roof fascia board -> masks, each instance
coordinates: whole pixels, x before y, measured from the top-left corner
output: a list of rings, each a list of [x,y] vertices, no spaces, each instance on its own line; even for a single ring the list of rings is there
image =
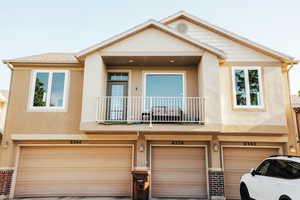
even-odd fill
[[[4,64],[5,64],[11,69],[15,68],[17,66],[47,66],[64,67],[83,67],[83,64],[81,63],[62,63],[64,62],[58,63],[41,62],[15,62],[5,61]]]

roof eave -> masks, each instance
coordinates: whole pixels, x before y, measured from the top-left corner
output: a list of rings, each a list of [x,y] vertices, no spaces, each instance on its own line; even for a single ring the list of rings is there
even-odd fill
[[[28,66],[26,65],[35,66],[65,66],[69,67],[70,66],[74,66],[79,67],[84,65],[80,62],[76,63],[70,62],[39,62],[21,61],[7,60],[3,60],[3,63],[7,65],[10,69],[12,69],[17,65],[21,65]]]

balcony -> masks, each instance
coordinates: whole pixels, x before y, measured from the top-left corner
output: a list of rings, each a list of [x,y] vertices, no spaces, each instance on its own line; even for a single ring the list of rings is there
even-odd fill
[[[153,123],[161,124],[165,123],[182,124],[204,124],[205,120],[204,98],[200,97],[160,97],[120,96],[102,96],[97,98],[97,108],[96,117],[97,123],[108,124],[149,124],[151,127]]]

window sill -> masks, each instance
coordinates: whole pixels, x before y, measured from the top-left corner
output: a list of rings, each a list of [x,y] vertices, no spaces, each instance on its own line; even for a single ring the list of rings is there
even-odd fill
[[[266,108],[264,107],[233,107],[233,111],[238,112],[266,112]]]
[[[28,112],[66,112],[68,111],[67,108],[38,108],[30,107],[32,108],[28,108],[27,111]]]

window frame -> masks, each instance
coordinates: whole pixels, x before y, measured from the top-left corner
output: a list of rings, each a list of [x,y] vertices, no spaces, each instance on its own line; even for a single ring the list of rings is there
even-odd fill
[[[237,66],[233,66],[231,71],[232,77],[232,84],[233,100],[233,104],[234,108],[239,109],[263,109],[265,108],[263,87],[262,68],[258,66],[251,66],[245,67]],[[245,83],[246,101],[246,105],[237,105],[237,101],[236,97],[237,95],[236,88],[235,71],[238,70],[242,70],[244,71],[245,79]],[[259,93],[260,99],[260,104],[258,105],[251,105],[250,88],[249,80],[249,76],[248,71],[250,70],[257,70],[258,72],[258,80],[260,95]]]
[[[268,171],[271,164],[272,164],[271,160],[267,159],[268,160],[264,160],[256,169],[257,174],[255,175],[262,176],[267,176]],[[266,163],[269,163],[269,165],[266,173],[264,174],[262,174],[258,173],[259,169],[260,171],[262,167],[266,165]]]
[[[67,112],[68,107],[68,103],[70,79],[70,71],[68,70],[42,70],[38,69],[40,70],[32,70],[31,77],[30,89],[30,93],[28,103],[28,112],[46,112],[50,111],[55,112]],[[48,95],[47,95],[46,106],[33,106],[34,98],[36,81],[37,73],[49,73],[48,82],[47,94],[50,94]],[[62,106],[57,106],[53,107],[49,106],[51,98],[52,83],[53,73],[63,73],[65,74],[64,87],[63,102]]]
[[[185,82],[186,78],[185,76],[185,72],[144,72],[144,79],[143,96],[146,97],[147,97],[147,90],[146,92],[147,86],[147,75],[182,75],[182,80],[183,84],[182,82],[183,93],[183,97],[186,97],[186,90],[185,86],[186,86]]]
[[[143,97],[147,98],[147,90],[146,92],[147,86],[147,75],[180,75],[182,76],[182,80],[183,96],[183,108],[181,109],[185,110],[186,109],[186,105],[185,98],[187,94],[186,93],[186,71],[143,71],[143,93]],[[143,110],[145,111],[149,111],[146,108],[146,102],[145,104],[146,99],[144,99],[143,106]]]

